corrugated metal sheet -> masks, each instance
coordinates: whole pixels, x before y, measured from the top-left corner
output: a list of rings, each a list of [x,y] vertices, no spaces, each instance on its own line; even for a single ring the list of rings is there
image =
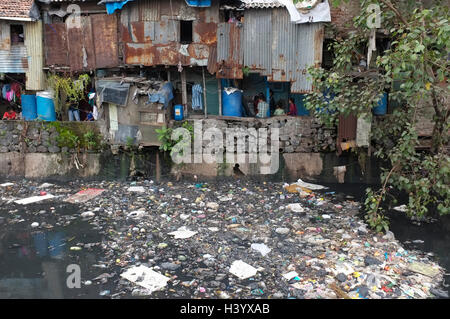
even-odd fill
[[[31,22],[25,23],[24,31],[25,35],[25,45],[27,49],[28,57],[28,65],[29,67],[26,73],[26,90],[44,90],[46,87],[46,80],[45,75],[43,71],[44,62],[43,43],[43,28],[42,21],[40,20],[36,22]]]
[[[70,70],[74,71],[78,71],[94,69],[95,67],[95,55],[93,39],[92,32],[91,21],[89,17],[81,17],[81,28],[70,27],[67,24],[68,48]]]
[[[177,65],[180,61],[182,65],[207,66],[209,61],[210,47],[217,44],[217,36],[216,32],[219,15],[217,2],[210,8],[189,8],[184,0],[172,0],[172,7],[165,2],[159,2],[159,15],[151,18],[158,18],[158,21],[144,21],[145,17],[138,13],[139,3],[130,3],[120,14],[120,33],[123,44],[124,60],[125,64],[150,66],[159,65]],[[180,20],[188,16],[193,18],[193,42],[183,49],[179,41],[180,35]]]
[[[150,0],[141,0],[138,2],[138,6],[133,7],[138,9],[140,15],[138,21],[158,21],[160,18],[160,1]]]
[[[254,71],[258,71],[262,75],[271,75],[272,71],[272,53],[271,49],[272,45],[272,10],[250,10],[245,13],[244,28],[244,42],[243,40],[244,65],[247,66]]]
[[[63,23],[45,24],[44,29],[45,45],[44,49],[45,53],[45,64],[48,66],[69,66],[71,71],[86,71],[101,68],[115,67],[119,65],[117,24],[117,15],[96,14],[88,16],[81,16],[81,27],[72,27]]]
[[[117,15],[107,15],[99,14],[90,16],[91,20],[93,34],[95,53],[95,58],[96,68],[105,68],[118,66],[119,62],[118,51]]]
[[[217,78],[242,78],[242,74],[229,71],[233,66],[235,71],[243,66],[249,67],[252,72],[256,72],[268,77],[268,81],[275,82],[291,82],[291,93],[305,93],[310,92],[312,83],[307,76],[307,67],[322,61],[323,29],[323,25],[319,23],[305,24],[291,24],[289,13],[283,8],[278,9],[266,10],[253,9],[246,11],[243,23],[243,41],[240,46],[231,47],[233,42],[237,42],[239,33],[233,33],[233,27],[238,28],[233,24],[224,23],[219,25],[218,36],[218,69]],[[222,64],[223,68],[222,75],[220,72]],[[241,54],[243,54],[243,64],[241,60]]]
[[[69,66],[68,60],[67,37],[67,31],[65,23],[55,23],[51,24],[44,24],[44,42],[45,66]]]
[[[27,51],[25,45],[12,45],[9,51],[1,50],[0,53],[0,73],[25,73],[28,68]]]
[[[217,36],[218,40],[217,47],[217,61],[218,65],[217,78],[242,78],[243,76],[242,68],[243,62],[242,38],[242,28],[240,28],[234,24],[225,23],[221,23],[218,25]]]
[[[338,132],[337,145],[338,154],[341,155],[342,153],[341,143],[345,141],[349,141],[356,140],[357,128],[357,120],[356,116],[350,114],[346,117],[342,115],[339,116]]]

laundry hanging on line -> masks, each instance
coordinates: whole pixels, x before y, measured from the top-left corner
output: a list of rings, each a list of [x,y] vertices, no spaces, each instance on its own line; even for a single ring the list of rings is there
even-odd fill
[[[201,85],[199,84],[195,84],[192,88],[192,109],[195,110],[202,110],[203,108],[203,104],[202,97],[203,89]]]

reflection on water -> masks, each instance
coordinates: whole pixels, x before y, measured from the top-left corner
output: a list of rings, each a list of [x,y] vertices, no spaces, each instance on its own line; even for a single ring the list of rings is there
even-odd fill
[[[99,291],[104,288],[99,285],[86,286],[82,284],[82,289],[69,289],[66,284],[67,277],[71,274],[65,271],[70,264],[76,264],[81,267],[81,281],[90,280],[99,274],[99,270],[91,266],[101,259],[101,254],[98,248],[84,249],[78,252],[70,251],[70,247],[79,243],[90,243],[101,242],[101,235],[96,231],[92,230],[89,223],[78,220],[74,220],[70,225],[63,227],[57,227],[47,230],[43,229],[35,230],[29,228],[30,213],[34,206],[30,205],[25,208],[17,207],[19,211],[14,217],[3,207],[0,211],[0,216],[4,218],[0,226],[0,298],[99,298]],[[70,207],[72,215],[80,216],[78,210],[74,207]],[[26,221],[20,222],[10,222],[18,215]]]

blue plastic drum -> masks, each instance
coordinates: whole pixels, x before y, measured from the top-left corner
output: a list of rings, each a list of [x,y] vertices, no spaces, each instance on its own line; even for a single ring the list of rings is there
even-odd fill
[[[23,119],[27,121],[31,121],[36,119],[37,117],[37,104],[36,95],[21,95],[22,113]]]

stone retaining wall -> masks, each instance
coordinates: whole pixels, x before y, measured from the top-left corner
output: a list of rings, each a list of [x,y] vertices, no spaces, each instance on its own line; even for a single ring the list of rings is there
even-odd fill
[[[336,150],[336,129],[325,127],[312,117],[295,117],[280,116],[263,119],[247,118],[238,119],[234,118],[219,118],[197,119],[201,122],[203,134],[208,128],[218,128],[224,133],[224,145],[226,145],[226,129],[248,129],[253,128],[257,130],[261,128],[271,129],[272,128],[279,128],[280,153],[307,153],[332,152]],[[180,125],[180,122],[171,122],[171,126],[176,127]],[[209,141],[203,141],[203,148],[207,145]],[[194,127],[194,120],[188,120],[193,125]],[[270,145],[270,136],[268,141]]]
[[[12,121],[0,121],[0,153],[16,152],[29,153],[73,153],[77,150],[58,145],[57,139],[59,135],[56,128],[48,123],[42,122]],[[89,131],[94,132],[98,134],[99,130],[95,122],[57,122],[62,126],[68,128],[79,135]]]

